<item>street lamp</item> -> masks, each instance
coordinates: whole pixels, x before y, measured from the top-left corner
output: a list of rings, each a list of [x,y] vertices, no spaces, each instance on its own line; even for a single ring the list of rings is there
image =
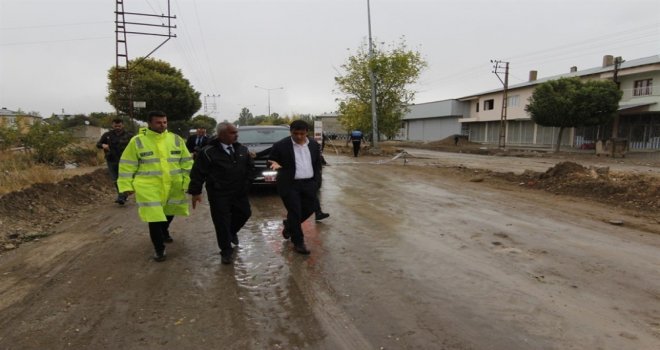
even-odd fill
[[[369,47],[368,57],[370,62],[369,67],[370,67],[369,72],[371,87],[371,97],[372,131],[372,145],[374,149],[378,148],[378,141],[379,136],[377,114],[376,107],[376,93],[375,78],[375,74],[373,70],[371,62],[373,59],[373,45],[371,27],[370,1],[367,0],[368,20],[368,26],[369,44],[368,49]]]
[[[270,92],[273,90],[277,90],[284,89],[284,87],[270,88],[266,88],[255,85],[255,88],[266,90],[268,94],[268,114],[269,118],[271,116],[270,107]]]

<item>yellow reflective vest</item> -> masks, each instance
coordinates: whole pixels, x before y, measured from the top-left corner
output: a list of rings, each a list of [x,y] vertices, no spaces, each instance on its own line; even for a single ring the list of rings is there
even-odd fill
[[[189,216],[188,202],[185,191],[188,187],[190,180],[190,172],[193,162],[192,158],[185,145],[185,141],[179,136],[166,130],[161,134],[145,128],[132,138],[121,156],[119,167],[119,176],[117,182],[119,192],[131,191],[135,193],[135,199],[141,220],[147,222],[159,222],[166,221],[166,215]]]

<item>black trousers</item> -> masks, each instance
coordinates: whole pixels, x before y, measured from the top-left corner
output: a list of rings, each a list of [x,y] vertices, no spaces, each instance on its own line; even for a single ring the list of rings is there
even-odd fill
[[[215,195],[209,192],[208,197],[212,220],[214,224],[218,246],[222,256],[227,256],[232,254],[233,250],[231,243],[232,238],[236,236],[238,232],[244,225],[251,216],[251,209],[247,194],[237,195]]]
[[[156,252],[163,252],[165,248],[164,242],[165,238],[169,237],[169,226],[175,216],[166,216],[167,221],[159,222],[148,222],[150,237]]]
[[[352,141],[354,157],[357,157],[360,150],[361,140],[354,140]]]
[[[317,183],[312,179],[308,180],[294,180],[290,190],[282,199],[283,203],[287,210],[287,227],[291,235],[291,240],[294,245],[304,244],[304,236],[301,225],[310,215],[316,211],[319,206],[317,195],[318,187]]]

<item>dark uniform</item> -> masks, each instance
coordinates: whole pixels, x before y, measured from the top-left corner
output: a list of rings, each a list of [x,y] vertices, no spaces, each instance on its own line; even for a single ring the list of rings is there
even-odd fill
[[[231,243],[238,244],[237,232],[242,228],[252,214],[248,197],[249,186],[254,175],[254,163],[246,147],[237,142],[232,145],[233,151],[232,156],[224,149],[218,138],[214,138],[199,153],[194,163],[190,176],[191,180],[188,191],[191,195],[198,195],[202,193],[203,184],[206,183],[206,187],[212,219],[215,227],[217,242],[222,256],[230,256],[233,251]]]
[[[103,144],[107,144],[109,148],[105,153],[105,157],[108,169],[113,182],[118,192],[116,202],[122,204],[126,201],[126,197],[118,191],[116,182],[118,177],[119,162],[122,154],[131,139],[134,135],[130,132],[123,129],[119,133],[115,130],[111,130],[104,133],[96,144],[96,148],[103,149]]]

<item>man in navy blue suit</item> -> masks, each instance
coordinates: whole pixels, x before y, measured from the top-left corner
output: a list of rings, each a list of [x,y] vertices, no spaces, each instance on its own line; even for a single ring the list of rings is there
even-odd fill
[[[269,158],[271,169],[278,170],[276,186],[278,192],[287,210],[287,218],[284,222],[283,237],[292,241],[296,252],[306,255],[310,253],[305,244],[301,224],[315,212],[318,203],[317,194],[321,179],[321,159],[320,144],[308,136],[309,126],[304,120],[296,120],[291,123],[290,128],[291,137],[286,137],[273,145]]]

